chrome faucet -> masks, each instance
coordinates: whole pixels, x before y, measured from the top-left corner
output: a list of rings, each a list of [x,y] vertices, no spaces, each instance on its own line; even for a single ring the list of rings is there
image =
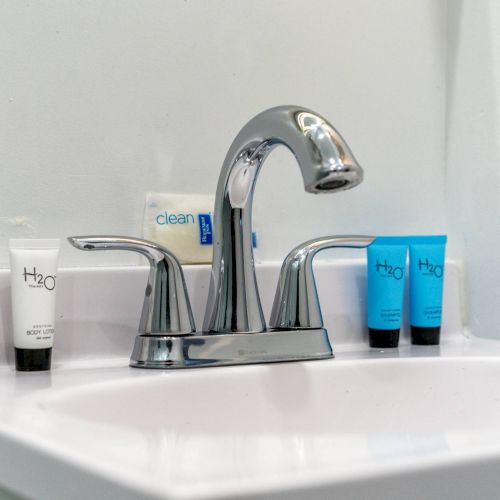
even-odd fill
[[[363,172],[343,138],[329,122],[319,115],[307,109],[294,106],[280,106],[262,112],[247,123],[234,140],[227,154],[219,177],[214,210],[214,244],[212,274],[203,331],[217,334],[232,333],[253,333],[267,331],[259,296],[254,268],[251,213],[255,183],[262,165],[268,155],[275,147],[282,145],[290,149],[296,158],[300,167],[306,191],[312,193],[336,192],[357,186],[363,180]]]
[[[312,193],[334,192],[352,188],[363,180],[363,172],[344,140],[331,124],[319,115],[309,110],[293,106],[281,106],[264,111],[248,122],[234,140],[225,159],[219,178],[215,202],[213,262],[208,300],[202,332],[196,332],[181,266],[168,249],[147,241],[124,237],[108,236],[84,236],[67,238],[72,245],[82,250],[116,249],[136,251],[148,257],[151,269],[146,291],[143,312],[130,363],[133,367],[156,368],[180,368],[329,358],[333,356],[328,334],[323,325],[312,269],[312,258],[321,249],[338,246],[361,248],[367,247],[374,238],[361,236],[327,237],[308,241],[293,250],[283,264],[269,330],[263,316],[254,268],[251,215],[254,187],[260,168],[270,152],[279,145],[287,147],[295,155],[302,173],[305,190]]]

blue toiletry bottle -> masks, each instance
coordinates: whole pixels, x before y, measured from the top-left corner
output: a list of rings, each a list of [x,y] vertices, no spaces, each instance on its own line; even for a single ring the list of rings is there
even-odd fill
[[[442,302],[444,279],[445,249],[447,240],[445,235],[437,236],[415,236],[409,238],[410,260],[410,320],[412,344],[421,345],[436,345],[440,343],[440,333],[442,313]]]
[[[383,348],[397,347],[399,342],[405,283],[407,254],[408,246],[406,238],[402,237],[379,237],[367,248],[368,262],[368,316],[369,338],[370,347]]]

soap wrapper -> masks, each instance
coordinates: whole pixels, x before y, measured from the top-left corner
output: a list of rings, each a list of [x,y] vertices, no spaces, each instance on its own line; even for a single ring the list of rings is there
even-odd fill
[[[146,197],[143,225],[143,237],[165,247],[173,253],[182,264],[192,264],[211,263],[212,259],[213,237],[213,218],[214,196],[205,194],[175,194],[152,192],[147,192]]]

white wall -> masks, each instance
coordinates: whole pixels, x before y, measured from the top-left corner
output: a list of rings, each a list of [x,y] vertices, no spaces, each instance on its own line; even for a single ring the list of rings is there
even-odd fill
[[[465,262],[468,318],[469,327],[472,333],[484,337],[500,337],[499,323],[500,281],[499,249],[500,245],[500,77],[500,4],[494,0],[457,0],[450,3],[449,44],[449,65],[447,173],[448,214],[450,230],[454,235],[450,249],[455,255],[463,256]]]
[[[29,1],[5,0],[0,3],[0,173],[0,267],[7,267],[6,238],[14,236],[44,237],[87,233],[140,235],[144,193],[149,190],[180,192],[214,192],[220,166],[232,139],[247,120],[265,108],[288,103],[310,107],[329,118],[347,140],[365,170],[365,182],[353,191],[317,197],[303,192],[298,168],[287,150],[275,151],[263,170],[256,189],[255,212],[261,232],[260,259],[281,259],[294,244],[311,237],[329,233],[426,233],[444,230],[444,150],[446,14],[445,0],[287,0],[186,0]],[[64,246],[62,266],[137,263],[136,257],[122,253],[85,254]]]

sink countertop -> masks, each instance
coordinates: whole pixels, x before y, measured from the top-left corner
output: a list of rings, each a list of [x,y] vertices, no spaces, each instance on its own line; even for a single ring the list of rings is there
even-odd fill
[[[336,358],[330,360],[164,371],[129,368],[128,361],[140,313],[147,268],[61,269],[53,369],[49,372],[21,373],[13,369],[10,335],[0,336],[0,483],[18,494],[37,499],[127,499],[302,498],[340,498],[403,499],[418,491],[429,500],[443,498],[466,499],[481,484],[483,500],[500,489],[497,469],[500,465],[500,391],[494,383],[500,376],[500,342],[467,337],[462,325],[459,265],[447,262],[441,346],[410,346],[408,327],[403,327],[399,349],[368,349],[367,343],[364,263],[361,258],[316,265],[319,295]],[[197,324],[201,324],[209,266],[193,266],[185,270]],[[266,317],[271,306],[279,263],[257,266]],[[10,331],[8,272],[0,270],[0,294],[4,331]]]
[[[179,436],[174,431],[134,428],[133,418],[140,418],[141,388],[158,385],[156,396],[168,405],[177,406],[179,397],[190,399],[189,388],[207,378],[223,382],[243,376],[249,380],[267,377],[265,386],[289,382],[297,389],[297,398],[309,390],[304,381],[316,373],[336,374],[336,370],[363,369],[372,364],[398,363],[395,373],[399,373],[406,358],[416,361],[441,360],[476,360],[483,365],[493,362],[500,372],[500,342],[465,338],[460,342],[445,342],[440,346],[403,346],[398,349],[379,350],[366,348],[361,345],[341,346],[333,360],[196,369],[165,372],[130,368],[126,358],[108,360],[55,363],[50,373],[20,373],[7,366],[0,367],[0,482],[15,491],[33,498],[65,498],[70,484],[73,498],[88,498],[90,490],[99,498],[139,499],[222,498],[270,498],[273,491],[277,498],[292,498],[292,490],[314,498],[314,490],[321,496],[327,487],[345,488],[366,483],[372,489],[371,480],[392,476],[391,482],[413,470],[424,471],[444,470],[454,463],[469,467],[476,461],[500,463],[500,421],[498,434],[489,431],[486,444],[481,441],[465,454],[462,443],[452,455],[447,449],[444,454],[415,456],[413,452],[406,456],[408,445],[414,450],[420,431],[390,433],[341,431],[320,429],[318,436],[304,438],[296,429],[290,435],[271,430],[255,440],[255,429],[245,438],[240,429],[222,435],[213,443],[205,438],[210,429]],[[92,413],[85,404],[87,395],[94,397],[92,391],[104,391],[102,401],[106,404],[115,391],[124,395],[126,402],[123,412],[132,414],[115,426],[113,419]],[[256,452],[262,461],[267,454],[261,455],[263,447],[276,457],[295,456],[289,465],[293,473],[269,463],[265,474],[256,464],[247,473],[237,469],[250,460],[248,453]],[[322,453],[330,453],[335,467],[322,465],[315,470],[308,463]],[[234,447],[238,448],[240,464],[228,464],[222,454]],[[424,445],[433,447],[444,438],[434,432],[424,434]],[[170,384],[182,379],[190,384],[187,389],[169,394]],[[372,450],[397,454],[373,462]],[[366,438],[371,433],[370,452],[366,452]],[[314,447],[317,452],[311,456],[306,447]],[[219,460],[226,471],[217,473]],[[183,459],[188,464],[181,468],[176,464]],[[259,405],[255,412],[267,410]],[[455,441],[462,439],[461,434],[453,437]],[[23,466],[29,462],[29,474]],[[204,460],[212,456],[212,464]],[[229,388],[237,391],[238,385]]]

